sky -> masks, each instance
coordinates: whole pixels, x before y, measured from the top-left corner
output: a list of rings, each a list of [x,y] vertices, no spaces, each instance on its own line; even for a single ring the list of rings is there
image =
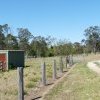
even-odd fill
[[[55,38],[59,40],[60,38],[61,40],[65,39],[72,42],[79,42],[84,38],[84,30],[89,27],[92,26],[96,25],[100,26],[100,0],[0,0],[0,25],[7,24],[14,30],[16,30],[16,28],[28,28],[31,33],[35,36],[39,36],[40,35],[45,37],[50,36]],[[14,35],[16,35],[16,32],[14,32]]]

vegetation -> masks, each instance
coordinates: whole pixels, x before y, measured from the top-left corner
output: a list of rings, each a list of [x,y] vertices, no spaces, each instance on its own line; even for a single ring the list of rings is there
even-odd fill
[[[5,49],[12,50],[10,49],[16,50],[18,49],[25,50],[25,52],[27,56],[40,57],[46,57],[50,56],[49,57],[53,56],[64,55],[77,54],[88,53],[92,52],[95,53],[100,51],[100,30],[99,26],[90,26],[89,28],[85,29],[85,34],[84,34],[86,38],[87,39],[83,39],[81,43],[78,42],[72,43],[70,41],[64,40],[60,40],[57,42],[55,38],[48,36],[49,37],[36,36],[36,37],[32,35],[32,33],[26,28],[17,28],[17,34],[18,35],[14,36],[14,31],[12,31],[11,26],[10,28],[8,24],[3,24],[5,25],[0,25],[0,49],[4,50]]]
[[[100,98],[100,90],[99,92],[100,84],[100,77],[94,72],[93,72],[87,68],[85,63],[80,63],[82,64],[79,64],[72,70],[70,74],[68,74],[67,78],[64,78],[64,80],[56,86],[45,96],[44,100],[67,100],[65,99],[70,100],[91,100],[89,99],[93,100],[91,99],[95,100],[99,100]]]
[[[82,42],[85,42],[85,46],[84,44],[85,48],[87,48],[88,52],[90,52],[97,53],[95,52],[100,51],[100,27],[98,26],[90,26],[89,28],[85,29],[85,34],[84,34],[86,38],[86,40],[83,39]]]
[[[24,82],[25,88],[24,86],[25,91],[25,95],[29,95],[28,94],[33,88],[38,87],[38,82],[40,82],[41,78],[41,62],[45,61],[46,63],[46,70],[47,68],[46,72],[48,80],[50,79],[51,81],[52,75],[52,64],[54,59],[56,59],[57,65],[57,74],[59,77],[59,65],[60,67],[59,59],[60,61],[59,57],[47,57],[49,58],[45,57],[47,58],[28,58],[25,62],[26,67],[24,69]],[[17,82],[17,71],[15,70],[10,70],[6,72],[0,72],[0,100],[17,100],[18,91]],[[75,56],[74,57],[74,62],[78,62],[79,61],[84,62],[82,61],[86,62],[91,60],[95,60],[100,59],[100,54],[95,55],[93,54],[86,56],[85,57],[81,55]],[[81,71],[85,72],[84,69],[88,70],[85,65],[84,68],[80,65],[77,67],[76,68],[77,72],[74,73],[73,76],[76,75],[76,78],[78,77],[82,78],[83,81],[83,76],[81,74],[84,74],[80,72],[80,68],[82,67]],[[64,58],[63,57],[64,64],[64,68],[66,68],[66,65],[64,60],[66,59]],[[68,90],[65,87],[66,91]],[[75,81],[76,80],[78,79],[75,79]],[[78,74],[79,72],[80,74]],[[74,79],[72,80],[74,81]],[[91,73],[92,75],[92,72]],[[69,75],[70,77],[70,74]],[[72,79],[72,76],[71,77]]]
[[[33,88],[38,87],[39,82],[41,82],[41,62],[45,61],[46,63],[46,70],[47,68],[46,72],[48,80],[52,78],[52,68],[53,60],[56,59],[57,63],[57,73],[59,76],[59,57],[54,57],[56,58],[52,57],[54,58],[50,57],[52,58],[30,58],[26,60],[25,61],[26,68],[25,66],[24,71],[24,83],[25,95],[29,95],[28,94]],[[18,89],[17,85],[18,87],[17,71],[18,70],[11,70],[4,72],[0,71],[0,100],[17,100],[18,93]],[[64,69],[65,67],[65,62],[64,64]]]
[[[91,52],[95,53],[100,51],[100,30],[99,26],[92,26],[86,29],[85,31],[85,35],[86,39],[83,39],[81,43],[78,42],[72,43],[70,41],[64,40],[59,40],[58,42],[54,43],[55,39],[49,36],[47,37],[38,36],[34,37],[30,31],[26,28],[17,28],[17,36],[14,36],[14,33],[11,28],[8,24],[3,24],[5,25],[0,25],[0,50],[6,50],[4,49],[13,50],[18,50],[20,49],[25,50],[26,56],[29,56],[30,58],[26,60],[25,63],[24,75],[25,87],[25,94],[28,94],[31,89],[35,87],[41,78],[41,68],[40,66],[42,61],[45,61],[47,66],[47,77],[50,78],[52,77],[52,65],[53,59],[56,59],[57,63],[57,70],[59,70],[59,58],[55,56],[60,56],[73,55],[74,59],[74,62],[80,61],[82,62],[86,62],[90,60],[99,59],[100,59],[100,55],[92,55],[86,56],[85,54],[91,53]],[[85,64],[79,64],[71,73],[68,77],[63,83],[59,83],[59,85],[52,90],[54,92],[49,92],[51,93],[46,96],[46,100],[51,100],[51,98],[55,100],[60,98],[60,96],[66,97],[66,95],[68,95],[67,97],[72,99],[73,100],[73,98],[78,99],[76,100],[92,99],[88,97],[91,97],[98,100],[99,94],[98,88],[100,84],[99,80],[100,80],[98,76],[97,76],[87,68]],[[16,70],[11,70],[8,72],[0,72],[0,99],[3,100],[16,100],[17,98],[17,81],[16,77],[17,73]],[[52,57],[50,58],[42,58],[43,57]],[[78,55],[77,54],[83,54],[84,52],[84,55]],[[75,56],[74,58],[74,56],[76,53],[77,57]],[[61,94],[62,91],[65,94]],[[32,57],[30,56],[34,57],[35,58],[31,58]],[[41,58],[37,58],[37,57],[41,57]],[[87,83],[88,81],[89,85]],[[96,92],[96,93],[93,92],[97,91]],[[96,83],[98,84],[93,84]],[[95,96],[97,95],[98,97]]]

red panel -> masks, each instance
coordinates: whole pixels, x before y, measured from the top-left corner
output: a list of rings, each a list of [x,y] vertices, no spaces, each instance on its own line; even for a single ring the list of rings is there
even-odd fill
[[[0,69],[2,69],[2,71],[6,69],[6,54],[0,54]]]
[[[0,61],[6,62],[6,54],[0,54]]]

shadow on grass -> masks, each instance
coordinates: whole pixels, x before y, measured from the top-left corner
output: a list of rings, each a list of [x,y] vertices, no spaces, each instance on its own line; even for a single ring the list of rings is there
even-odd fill
[[[39,96],[30,100],[37,100],[43,97],[41,96]]]

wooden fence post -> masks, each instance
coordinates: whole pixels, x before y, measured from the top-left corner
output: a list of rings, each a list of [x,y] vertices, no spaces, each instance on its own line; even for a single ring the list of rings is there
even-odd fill
[[[42,71],[42,83],[45,87],[46,83],[46,67],[45,62],[41,65]]]
[[[60,72],[63,73],[63,61],[61,56],[60,59]]]
[[[70,66],[74,65],[73,64],[73,59],[71,54],[69,57],[70,60],[69,61]]]
[[[18,100],[24,100],[24,86],[23,73],[23,67],[17,67],[18,75]]]
[[[71,66],[71,55],[69,55],[69,66]]]
[[[57,79],[56,78],[56,60],[54,60],[53,63],[53,80]]]
[[[65,60],[66,64],[66,70],[68,66],[67,67],[68,61],[68,56],[65,58],[66,62]]]

